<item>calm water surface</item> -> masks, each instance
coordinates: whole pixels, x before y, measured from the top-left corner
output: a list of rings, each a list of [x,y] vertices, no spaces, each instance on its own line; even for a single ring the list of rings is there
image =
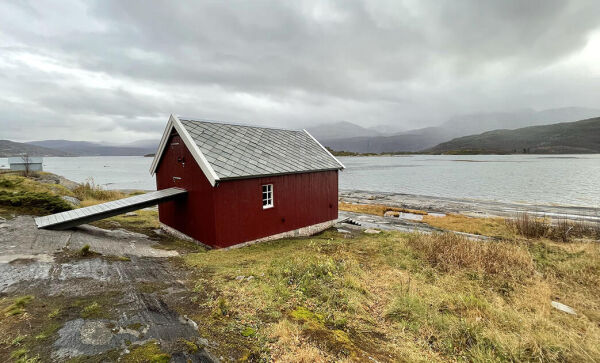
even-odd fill
[[[595,207],[600,207],[600,154],[592,155],[487,155],[465,156],[435,156],[427,155],[380,157],[341,157],[340,161],[348,168],[340,174],[340,188],[393,192],[424,195],[541,204],[569,205]],[[44,158],[44,169],[78,182],[91,178],[97,183],[111,189],[155,189],[155,180],[148,174],[152,158],[136,157],[75,157],[71,158]],[[6,165],[6,159],[0,159],[0,165]]]

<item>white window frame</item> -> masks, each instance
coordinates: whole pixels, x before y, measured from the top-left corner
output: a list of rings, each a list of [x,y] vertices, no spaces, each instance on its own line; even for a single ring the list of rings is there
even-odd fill
[[[274,190],[272,182],[271,184],[263,184],[261,188],[261,192],[263,205],[263,209],[267,209],[275,207],[274,206]]]

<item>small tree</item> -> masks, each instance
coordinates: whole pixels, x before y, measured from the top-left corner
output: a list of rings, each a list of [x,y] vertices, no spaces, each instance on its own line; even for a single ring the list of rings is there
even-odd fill
[[[23,169],[24,176],[29,177],[31,172],[31,168],[30,163],[31,163],[31,159],[28,154],[23,154],[22,153],[21,158],[24,164],[24,171]]]

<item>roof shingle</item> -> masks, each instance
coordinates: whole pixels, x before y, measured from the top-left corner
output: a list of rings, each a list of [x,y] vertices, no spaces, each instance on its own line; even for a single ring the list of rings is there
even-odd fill
[[[223,180],[227,179],[325,170],[344,169],[342,165],[305,131],[300,131],[229,124],[198,120],[179,118],[180,122],[185,128],[219,178]]]

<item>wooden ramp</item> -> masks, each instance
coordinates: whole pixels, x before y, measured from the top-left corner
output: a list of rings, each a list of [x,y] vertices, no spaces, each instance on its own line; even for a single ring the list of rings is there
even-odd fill
[[[62,230],[67,229],[82,224],[110,217],[150,206],[182,196],[188,192],[184,189],[178,188],[170,188],[161,190],[96,205],[36,218],[35,222],[38,228]]]

